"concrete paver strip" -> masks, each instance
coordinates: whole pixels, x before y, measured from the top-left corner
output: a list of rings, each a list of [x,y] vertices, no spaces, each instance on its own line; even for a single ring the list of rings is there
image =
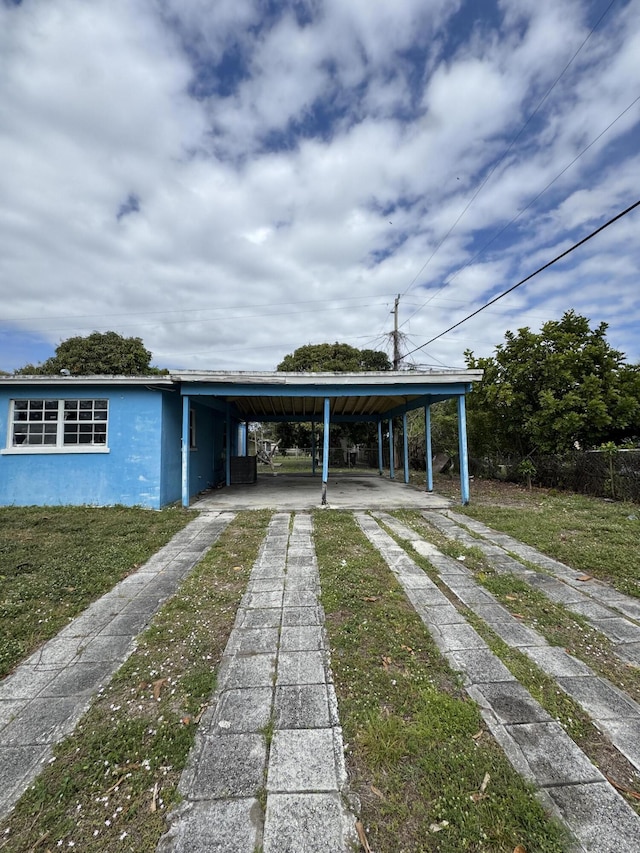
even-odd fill
[[[89,705],[92,695],[113,675],[135,648],[135,636],[144,629],[164,600],[175,591],[180,583],[234,517],[233,513],[202,513],[176,535],[146,563],[91,605],[51,640],[34,653],[0,684],[0,816],[5,816],[52,755],[52,746],[71,732]]]
[[[626,662],[640,664],[640,658],[636,647],[640,647],[640,624],[640,602],[595,579],[590,580],[587,584],[577,579],[580,573],[505,534],[500,533],[471,518],[452,511],[442,512],[428,511],[423,513],[424,517],[446,535],[466,545],[480,548],[497,570],[517,574],[521,579],[545,593],[550,599],[585,617],[591,626],[599,630],[612,642],[614,653]],[[512,553],[550,574],[544,575],[532,571],[513,558]],[[470,535],[464,526],[482,536],[480,540]]]
[[[458,573],[441,575],[443,581],[459,600],[479,616],[509,645],[518,649],[555,680],[559,687],[581,706],[597,726],[636,769],[640,770],[640,706],[609,682],[599,676],[585,664],[570,655],[562,648],[549,646],[544,638],[534,630],[523,625],[487,591],[481,589],[483,594],[491,603],[487,606],[475,603],[486,599],[470,595],[470,590],[479,586],[468,569],[462,567]],[[401,537],[410,541],[418,534],[391,516],[379,512],[378,517]],[[438,571],[458,562],[434,549],[431,553],[431,561]]]
[[[342,803],[346,783],[342,738],[331,677],[322,609],[318,602],[319,581],[309,515],[296,514],[290,533],[290,514],[280,512],[273,517],[253,570],[218,672],[218,685],[210,708],[201,721],[194,749],[178,787],[186,800],[169,817],[170,827],[159,843],[158,853],[180,853],[214,849],[223,853],[250,853],[260,845],[264,853],[347,853],[355,839],[355,820]],[[233,832],[240,815],[245,817],[245,825],[240,835]],[[203,838],[212,839],[206,847]]]
[[[572,832],[583,850],[595,853],[612,853],[619,850],[621,839],[634,840],[633,850],[640,844],[640,818],[605,779],[565,732],[514,678],[509,678],[497,660],[498,680],[493,680],[496,669],[489,663],[491,653],[481,637],[468,625],[438,623],[437,613],[451,602],[426,575],[432,593],[427,602],[415,599],[415,563],[407,576],[406,570],[410,559],[399,560],[398,545],[370,515],[356,514],[356,518],[365,535],[380,552],[395,575],[446,658],[467,676],[467,693],[479,703],[484,720],[516,769],[535,783]],[[412,541],[420,538],[416,533],[383,513],[384,522],[394,526],[401,536]],[[440,561],[445,568],[452,559],[431,549],[430,559],[437,569]],[[457,571],[441,578],[449,585],[462,576]],[[591,803],[594,812],[584,819],[584,803]],[[477,666],[480,653],[484,653],[483,666]],[[438,592],[443,601],[437,604]],[[609,819],[615,813],[615,823]]]

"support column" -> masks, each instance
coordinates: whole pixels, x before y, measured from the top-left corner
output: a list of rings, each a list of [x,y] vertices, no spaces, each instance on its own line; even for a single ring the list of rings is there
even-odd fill
[[[425,445],[426,467],[426,489],[429,493],[433,491],[433,466],[432,453],[431,430],[431,414],[430,412],[431,404],[427,404],[425,407]]]
[[[468,505],[470,496],[469,487],[468,457],[467,440],[466,415],[465,394],[459,394],[457,402],[458,418],[459,452],[461,491],[461,499],[463,505]]]
[[[394,444],[393,425],[393,421],[391,418],[388,420],[389,434],[389,457],[390,475],[390,479],[395,479],[395,471],[394,464],[395,466],[394,453]]]
[[[317,452],[316,441],[316,431],[315,433],[316,426],[315,421],[312,420],[311,425],[311,444],[312,466],[312,475],[316,475],[316,456]]]
[[[383,472],[383,450],[382,427],[382,422],[379,418],[377,425],[378,437],[378,458],[379,476],[382,476]]]
[[[225,452],[225,479],[227,487],[231,485],[231,457],[232,447],[231,424],[231,417],[229,411],[227,411],[226,420]]]
[[[189,476],[189,461],[190,439],[190,398],[184,395],[183,399],[182,422],[181,464],[181,481],[182,503],[183,507],[188,508],[190,497]]]
[[[409,464],[408,445],[407,422],[407,415],[405,412],[403,415],[403,452],[404,474],[404,480],[405,484],[409,484]]]
[[[244,457],[248,456],[248,443],[249,425],[247,421],[245,421],[242,426],[241,437],[241,442],[240,455]]]
[[[329,398],[324,398],[324,423],[323,446],[322,482],[322,505],[327,505],[327,500],[328,467],[329,457],[329,436],[330,414],[330,402]]]

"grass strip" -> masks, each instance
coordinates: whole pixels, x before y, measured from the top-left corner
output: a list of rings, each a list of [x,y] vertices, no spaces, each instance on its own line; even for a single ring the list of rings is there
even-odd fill
[[[579,571],[610,583],[621,591],[631,596],[640,597],[640,581],[637,570],[637,543],[640,536],[640,508],[635,504],[623,502],[611,502],[570,493],[538,492],[535,501],[524,507],[491,506],[471,504],[458,510],[489,526],[512,536]]]
[[[440,577],[437,570],[406,541],[386,528],[389,534],[405,548],[416,564],[420,566],[449,598],[515,677],[553,718],[558,721],[573,740],[602,772],[634,791],[640,791],[640,774],[597,728],[579,704],[558,687],[556,681],[517,649],[511,648],[470,608],[457,600]],[[483,553],[474,548],[466,549],[455,542],[455,550],[458,555],[470,557],[465,562],[466,568],[482,569],[475,578],[499,599],[516,618],[544,635],[551,645],[559,646],[583,660],[632,696],[636,695],[640,681],[638,669],[624,665],[611,654],[600,650],[609,646],[608,640],[599,632],[586,626],[582,629],[582,618],[569,613],[563,606],[551,603],[543,594],[510,575],[491,575]],[[415,529],[434,533],[433,539],[442,537],[440,532],[426,523],[422,517],[415,513]],[[634,795],[626,797],[631,806],[640,814],[640,803]],[[411,521],[411,513],[402,512],[404,522]]]
[[[72,735],[56,747],[53,761],[21,798],[12,814],[0,826],[0,850],[12,853],[74,848],[84,851],[106,853],[112,851],[153,851],[165,827],[166,810],[177,801],[176,787],[194,739],[197,723],[215,686],[216,669],[230,633],[238,606],[270,517],[270,511],[239,513],[171,599],[159,611],[148,630],[141,635],[136,651],[101,692]]]
[[[590,626],[586,618],[572,612],[562,604],[553,602],[540,591],[531,587],[524,581],[513,575],[496,573],[489,560],[478,547],[467,547],[448,539],[414,510],[392,513],[415,530],[445,554],[454,558],[465,556],[464,566],[474,573],[476,581],[493,594],[499,602],[519,621],[531,627],[543,636],[550,645],[564,648],[568,653],[581,660],[593,669],[595,673],[606,678],[625,692],[636,701],[640,703],[640,668],[625,663],[614,654],[610,640],[600,631]],[[412,558],[424,569],[426,561],[411,548]],[[410,543],[402,542],[408,548]]]
[[[143,563],[193,518],[193,514],[176,508],[155,512],[139,508],[117,506],[105,508],[79,507],[0,507],[0,677],[4,676],[41,644],[52,637],[92,601],[99,597]]]
[[[485,731],[477,706],[466,697],[457,675],[448,666],[379,553],[370,545],[350,513],[327,511],[315,514],[315,541],[332,652],[332,664],[346,744],[351,787],[360,798],[363,820],[372,848],[379,853],[430,851],[511,851],[520,843],[531,853],[567,850],[569,844],[563,829],[547,817],[529,786],[517,775],[496,743]]]

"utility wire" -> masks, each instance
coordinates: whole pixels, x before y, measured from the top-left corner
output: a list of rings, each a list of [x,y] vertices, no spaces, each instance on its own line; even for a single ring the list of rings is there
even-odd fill
[[[530,123],[540,110],[543,105],[557,85],[596,30],[615,2],[615,0],[611,0],[609,4],[583,41],[566,64],[558,76],[539,102],[502,154],[491,168],[462,211],[439,242],[427,260],[403,292],[402,296],[406,294],[411,288],[464,216],[482,190],[498,167],[502,164],[509,153]]]
[[[573,165],[598,141],[640,100],[638,95],[632,102],[573,158],[557,175],[508,222],[485,243],[472,258],[462,266],[434,293],[418,308],[404,320],[401,326],[405,325],[440,293],[445,287],[453,282],[457,276],[476,261],[486,250],[496,240],[514,223],[552,186],[564,175],[569,168]]]
[[[408,352],[406,356],[424,348],[458,327],[484,310],[559,261],[593,238],[598,234],[628,214],[640,205],[640,199],[618,214],[575,244],[509,288],[461,320],[415,349]]]

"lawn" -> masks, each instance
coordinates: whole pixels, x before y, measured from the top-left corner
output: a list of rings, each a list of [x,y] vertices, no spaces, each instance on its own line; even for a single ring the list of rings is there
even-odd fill
[[[521,844],[529,853],[570,849],[562,830],[548,819],[530,788],[515,773],[484,727],[475,704],[467,699],[457,674],[448,667],[382,559],[359,530],[351,513],[328,510],[315,513],[315,540],[351,785],[361,801],[364,828],[376,853],[416,853],[424,851],[513,851]],[[236,608],[266,528],[268,512],[240,513],[177,593],[161,609],[131,657],[94,704],[73,735],[56,748],[56,760],[23,797],[11,817],[0,824],[0,851],[48,850],[71,845],[86,851],[153,850],[165,827],[163,815],[176,798],[176,784],[189,752],[200,715],[214,686],[217,663],[233,623]],[[191,516],[179,509],[158,513],[125,509],[0,509],[1,649],[7,669],[160,547]],[[638,523],[632,506],[508,486],[473,484],[472,504],[463,511],[563,559],[578,569],[607,577],[629,592],[638,588],[632,565]],[[579,655],[580,627],[526,590],[487,576],[494,593],[544,630],[562,631],[562,643]],[[481,557],[469,551],[466,563],[485,573]],[[504,661],[517,668],[522,661]],[[602,665],[610,665],[603,650]]]
[[[42,643],[53,636],[92,601],[99,597],[143,563],[192,518],[192,514],[173,508],[158,512],[119,506],[107,508],[70,507],[28,508],[0,507],[0,678]]]

